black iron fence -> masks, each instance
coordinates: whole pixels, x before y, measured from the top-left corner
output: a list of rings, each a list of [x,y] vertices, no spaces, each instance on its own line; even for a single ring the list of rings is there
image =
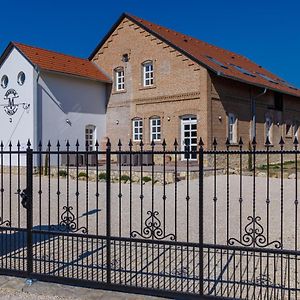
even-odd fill
[[[234,147],[227,142],[224,150],[219,150],[215,140],[212,150],[206,150],[201,139],[197,149],[186,146],[182,152],[176,140],[170,151],[165,142],[158,146],[153,143],[147,148],[141,143],[135,149],[131,141],[124,149],[120,141],[116,150],[112,149],[109,141],[105,150],[100,150],[96,143],[94,151],[80,150],[78,142],[72,150],[68,142],[63,149],[59,143],[53,148],[50,143],[44,148],[32,149],[29,142],[27,151],[21,151],[19,142],[15,148],[10,144],[7,150],[0,144],[0,272],[29,278],[101,288],[168,296],[237,298],[296,299],[299,293],[298,174],[298,142],[295,138],[293,149],[285,149],[282,138],[276,151],[267,140],[265,149],[256,150],[256,141],[252,142],[250,151],[241,141]]]

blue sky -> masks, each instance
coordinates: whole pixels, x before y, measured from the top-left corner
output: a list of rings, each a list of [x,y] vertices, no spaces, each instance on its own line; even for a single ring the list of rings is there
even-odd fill
[[[294,0],[279,1],[275,0],[210,0],[187,0],[183,1],[173,0],[87,0],[83,1],[75,0],[50,0],[46,1],[26,0],[10,0],[1,2],[0,33],[0,52],[4,50],[9,41],[13,40],[46,48],[82,57],[88,57],[100,40],[115,22],[122,12],[128,12],[150,21],[190,35],[216,45],[244,55],[281,77],[300,87],[300,61],[299,57],[300,49],[300,21],[299,17],[300,1]]]

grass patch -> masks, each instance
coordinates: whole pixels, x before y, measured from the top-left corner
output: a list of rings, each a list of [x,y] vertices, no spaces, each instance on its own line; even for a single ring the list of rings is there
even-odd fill
[[[88,178],[88,176],[85,172],[81,172],[78,174],[78,178]]]
[[[98,175],[98,179],[101,180],[106,180],[107,176],[106,173],[101,173]]]
[[[125,182],[125,183],[129,181],[130,181],[130,177],[127,175],[122,175],[120,179],[122,179],[120,180]]]

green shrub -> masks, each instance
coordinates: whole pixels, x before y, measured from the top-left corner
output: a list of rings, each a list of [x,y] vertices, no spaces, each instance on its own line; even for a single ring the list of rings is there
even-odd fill
[[[88,176],[85,172],[81,172],[78,174],[78,178],[83,178],[81,177],[88,178]]]
[[[122,175],[121,177],[121,181],[125,181],[126,182],[130,181],[130,177],[127,175]]]
[[[106,180],[107,176],[106,177],[106,173],[99,173],[98,178],[100,180]]]
[[[59,172],[59,176],[62,177],[67,177],[68,174],[66,170],[60,170]]]
[[[152,179],[150,177],[146,176],[145,175],[142,179],[145,183],[150,182]]]

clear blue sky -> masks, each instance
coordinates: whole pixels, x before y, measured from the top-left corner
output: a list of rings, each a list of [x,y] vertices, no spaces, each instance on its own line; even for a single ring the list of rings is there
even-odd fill
[[[8,0],[1,2],[0,15],[0,47],[1,53],[11,40],[30,44],[82,57],[88,57],[100,40],[115,22],[122,12],[128,12],[145,19],[193,36],[213,44],[244,55],[283,78],[300,87],[300,1],[294,0],[234,0],[184,0],[83,0]]]

